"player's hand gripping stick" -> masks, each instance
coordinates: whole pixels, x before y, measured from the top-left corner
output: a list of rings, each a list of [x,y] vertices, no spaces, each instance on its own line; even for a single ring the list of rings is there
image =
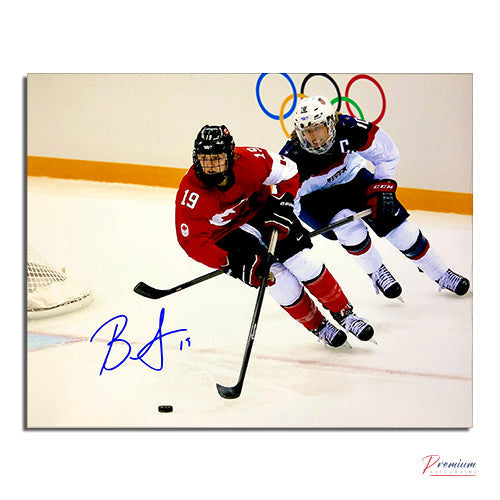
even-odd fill
[[[220,396],[226,399],[234,399],[240,396],[254,340],[262,306],[266,287],[268,280],[262,279],[259,288],[257,298],[251,323],[241,368],[239,378],[235,386],[229,387],[216,384],[217,389]],[[262,275],[267,276],[270,270],[276,245],[278,238],[278,230],[274,229],[271,236],[268,253],[267,253]]]
[[[266,228],[278,229],[278,240],[282,240],[283,238],[287,237],[289,233],[295,218],[294,211],[294,198],[292,194],[288,192],[284,192],[281,196],[271,195],[267,198],[263,208],[264,215],[264,224]]]

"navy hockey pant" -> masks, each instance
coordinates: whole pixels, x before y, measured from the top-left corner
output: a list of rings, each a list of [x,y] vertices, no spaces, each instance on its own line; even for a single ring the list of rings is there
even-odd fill
[[[357,213],[366,209],[367,205],[367,198],[366,193],[369,186],[376,180],[370,171],[362,168],[353,180],[347,183],[336,185],[326,189],[313,192],[301,197],[301,208],[300,219],[314,229],[320,229],[330,224],[334,216],[343,209],[349,209]],[[390,216],[378,216],[374,222],[369,216],[363,219],[374,231],[380,237],[384,237],[408,218],[409,214],[400,202],[396,199],[396,215]],[[337,239],[333,231],[329,231],[323,235],[329,239]]]

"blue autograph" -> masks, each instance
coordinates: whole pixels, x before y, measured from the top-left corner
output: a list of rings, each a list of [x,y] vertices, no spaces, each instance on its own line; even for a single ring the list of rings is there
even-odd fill
[[[127,315],[118,315],[108,320],[99,327],[91,337],[90,342],[92,342],[98,333],[104,328],[109,325],[114,326],[114,332],[111,340],[108,344],[108,350],[99,374],[100,376],[104,370],[110,371],[116,369],[128,359],[140,361],[153,370],[162,371],[164,363],[163,348],[163,337],[179,332],[186,331],[188,329],[180,329],[162,333],[162,328],[166,309],[162,308],[159,317],[159,326],[154,338],[142,347],[139,351],[136,356],[130,356],[132,348],[131,344],[120,337],[126,328],[128,321]],[[107,365],[108,359],[115,344],[119,343],[127,348],[127,354],[116,365],[109,367]],[[159,342],[160,358],[160,366],[156,368],[148,363],[143,358],[150,350],[154,346],[156,342]]]

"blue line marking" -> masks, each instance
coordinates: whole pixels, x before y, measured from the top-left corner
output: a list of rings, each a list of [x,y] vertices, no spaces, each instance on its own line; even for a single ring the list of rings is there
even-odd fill
[[[57,336],[47,335],[29,334],[28,332],[27,341],[27,351],[34,350],[54,346],[65,343],[74,341],[75,339],[68,338]]]

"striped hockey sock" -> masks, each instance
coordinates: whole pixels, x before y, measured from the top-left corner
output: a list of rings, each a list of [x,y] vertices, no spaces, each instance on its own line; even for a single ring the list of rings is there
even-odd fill
[[[348,300],[338,283],[325,266],[323,266],[321,273],[314,279],[303,283],[313,296],[317,298],[322,305],[332,312],[336,312],[340,311],[346,307],[348,303]]]
[[[447,267],[439,256],[431,247],[428,241],[420,230],[416,242],[408,249],[401,252],[411,260],[422,270],[435,281],[439,279],[446,271]]]
[[[288,306],[281,306],[290,316],[300,323],[306,328],[311,331],[316,330],[322,323],[325,318],[324,317],[305,290],[303,289],[299,299],[294,303]]]
[[[378,270],[382,264],[382,257],[371,241],[370,235],[367,233],[365,238],[358,245],[349,245],[341,243],[342,247],[352,256],[355,261],[367,274],[371,274]]]

